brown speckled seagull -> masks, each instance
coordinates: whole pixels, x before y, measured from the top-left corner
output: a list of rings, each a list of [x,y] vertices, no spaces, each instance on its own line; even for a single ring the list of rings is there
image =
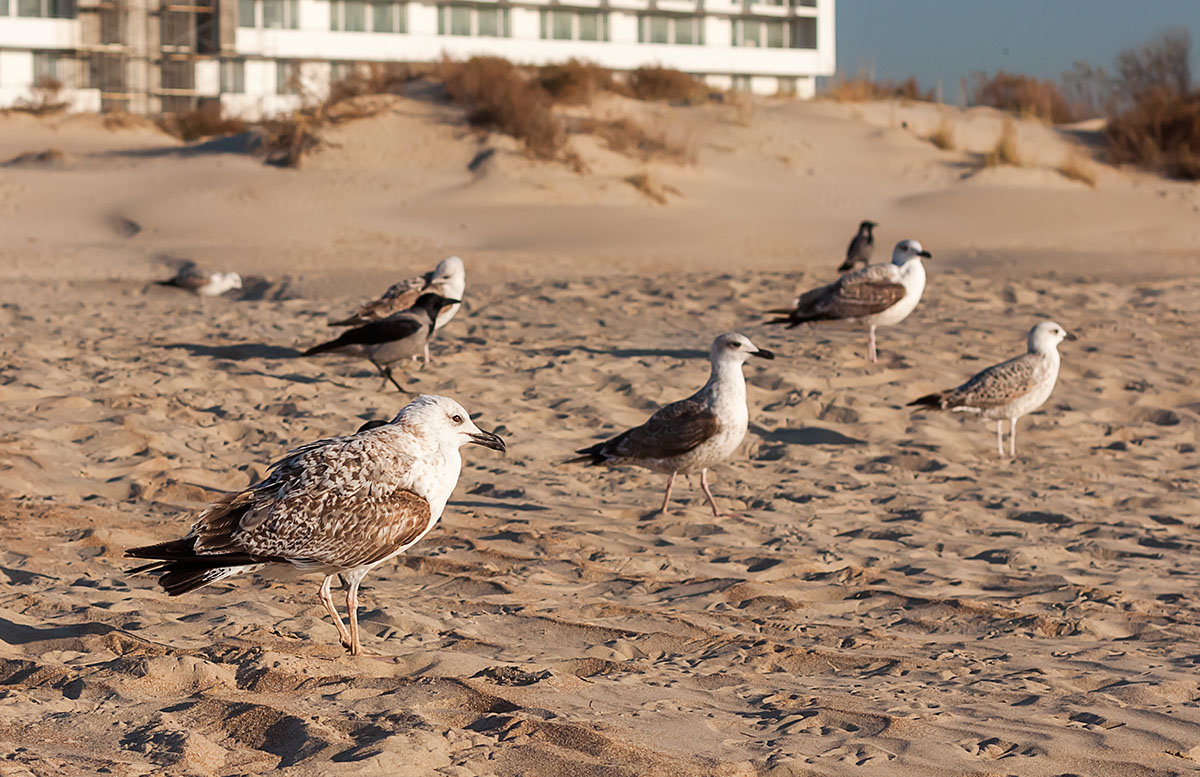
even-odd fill
[[[871,363],[877,362],[876,327],[899,324],[915,309],[922,295],[927,280],[922,261],[932,256],[917,240],[902,240],[895,246],[891,263],[870,265],[859,270],[847,273],[832,283],[810,290],[794,300],[791,308],[766,311],[785,316],[765,322],[769,324],[786,324],[790,329],[802,323],[835,320],[850,320],[867,324],[869,331],[868,357]]]
[[[666,405],[651,416],[646,422],[611,439],[577,451],[579,457],[570,459],[569,463],[585,462],[592,465],[635,465],[670,475],[660,513],[667,514],[672,490],[677,473],[701,472],[700,484],[715,517],[723,516],[708,486],[707,469],[732,455],[744,438],[748,428],[748,412],[745,381],[742,366],[750,355],[772,360],[775,354],[756,346],[744,335],[733,332],[717,336],[710,349],[711,372],[708,382],[691,397]]]
[[[956,388],[927,395],[910,402],[910,406],[974,413],[986,420],[996,420],[998,454],[1003,457],[1003,420],[1008,419],[1010,427],[1010,455],[1015,456],[1016,423],[1019,418],[1037,409],[1048,399],[1054,388],[1060,367],[1060,357],[1056,347],[1061,341],[1077,339],[1052,320],[1038,323],[1028,334],[1027,353],[983,370]]]
[[[248,571],[320,573],[325,576],[318,595],[333,620],[343,644],[353,656],[361,652],[357,615],[357,593],[362,580],[370,570],[408,549],[434,528],[457,482],[461,468],[460,446],[471,443],[503,452],[506,447],[500,436],[478,429],[462,406],[447,397],[422,395],[402,409],[391,422],[362,429],[353,435],[324,439],[299,447],[273,465],[267,478],[210,506],[198,516],[189,534],[182,539],[128,550],[126,556],[154,561],[130,572],[160,574],[159,583],[173,597]],[[330,588],[334,577],[340,573],[347,583],[348,630],[335,610]]]

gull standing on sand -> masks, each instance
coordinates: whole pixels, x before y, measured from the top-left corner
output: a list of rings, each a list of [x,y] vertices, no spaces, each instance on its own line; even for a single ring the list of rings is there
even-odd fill
[[[1039,408],[1049,397],[1055,385],[1060,366],[1060,356],[1056,347],[1061,341],[1078,339],[1053,321],[1043,321],[1032,328],[1028,335],[1028,349],[1026,353],[981,371],[956,388],[927,395],[910,402],[909,406],[979,414],[985,420],[996,420],[998,454],[1003,457],[1003,420],[1008,419],[1010,430],[1010,456],[1015,456],[1016,425],[1019,418]]]
[[[899,324],[914,310],[922,295],[927,280],[922,260],[932,256],[917,240],[902,240],[895,246],[891,263],[870,265],[860,270],[845,274],[836,281],[809,291],[794,300],[792,308],[766,311],[786,316],[765,322],[769,324],[787,324],[790,329],[802,323],[829,320],[850,320],[865,323],[869,328],[869,361],[877,363],[876,327]]]
[[[242,288],[242,280],[239,274],[235,272],[225,272],[207,273],[199,269],[195,262],[189,261],[179,267],[175,275],[170,279],[154,282],[158,285],[169,286],[183,289],[203,297],[213,297],[221,295],[230,290]]]
[[[868,265],[874,249],[874,238],[872,230],[879,225],[874,221],[864,220],[860,224],[857,232],[847,248],[846,259],[838,268],[837,272],[846,272],[853,269],[860,262],[864,267]]]
[[[462,258],[451,256],[441,262],[430,272],[400,281],[389,287],[379,299],[363,304],[355,313],[339,321],[330,322],[328,326],[357,326],[386,318],[396,313],[410,308],[422,293],[433,292],[456,302],[444,308],[438,313],[434,329],[441,329],[457,314],[465,289],[465,268]],[[427,343],[423,355],[425,364],[430,361]]]
[[[169,595],[176,596],[243,572],[324,574],[319,597],[340,635],[342,645],[354,656],[361,652],[357,615],[357,595],[361,581],[371,569],[405,551],[428,533],[439,519],[460,475],[460,446],[475,444],[502,452],[507,448],[500,436],[479,430],[459,403],[446,397],[422,395],[402,409],[390,422],[351,435],[319,440],[295,449],[273,464],[267,478],[208,507],[198,516],[189,534],[182,539],[127,550],[125,556],[153,561],[130,572],[160,574],[159,582]],[[347,583],[348,630],[335,609],[330,589],[335,576],[341,574]]]
[[[581,456],[568,461],[615,466],[630,464],[670,475],[660,513],[667,513],[676,474],[700,471],[702,488],[715,516],[722,516],[707,483],[707,469],[731,456],[744,439],[748,426],[748,413],[745,382],[742,366],[750,355],[773,360],[773,353],[757,347],[746,337],[738,333],[725,333],[716,338],[710,350],[711,372],[708,382],[689,398],[666,405],[655,413],[643,424],[611,439],[577,451]]]
[[[310,348],[301,355],[306,357],[328,352],[337,352],[362,356],[370,360],[384,378],[389,381],[402,393],[407,393],[392,376],[391,363],[418,355],[428,348],[428,342],[436,328],[436,317],[439,311],[459,303],[457,299],[449,299],[428,291],[419,296],[411,308],[378,321],[373,321],[346,331],[334,340]]]

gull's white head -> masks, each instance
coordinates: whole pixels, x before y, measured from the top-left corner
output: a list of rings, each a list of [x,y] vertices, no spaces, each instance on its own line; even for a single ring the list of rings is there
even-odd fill
[[[893,251],[892,263],[898,266],[903,266],[910,261],[919,261],[923,258],[931,258],[931,253],[923,248],[922,244],[919,241],[911,239],[905,239],[896,244]]]
[[[434,442],[438,448],[456,449],[468,444],[475,444],[503,452],[507,449],[504,441],[497,434],[482,431],[474,424],[466,410],[457,402],[447,397],[434,395],[420,395],[401,410],[391,422],[408,429],[415,436]]]
[[[1065,340],[1077,340],[1076,335],[1067,332],[1054,321],[1043,321],[1034,326],[1030,331],[1028,337],[1028,351],[1039,353],[1049,353],[1055,350],[1058,344]]]
[[[730,332],[718,336],[713,342],[710,353],[710,358],[713,364],[724,363],[743,364],[751,355],[767,359],[774,359],[774,355],[771,351],[759,348],[753,344],[749,338],[737,332]]]
[[[465,288],[465,266],[463,260],[455,255],[441,261],[435,268],[429,283],[430,287],[436,285],[445,289],[448,293],[443,296],[460,299]]]

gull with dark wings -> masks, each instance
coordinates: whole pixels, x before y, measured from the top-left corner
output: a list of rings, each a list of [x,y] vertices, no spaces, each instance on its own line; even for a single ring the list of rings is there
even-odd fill
[[[908,404],[919,409],[936,409],[977,414],[985,420],[996,420],[998,454],[1004,457],[1003,436],[1003,422],[1008,419],[1010,430],[1010,456],[1015,456],[1016,425],[1019,418],[1039,408],[1049,397],[1055,386],[1060,367],[1060,356],[1056,346],[1064,340],[1075,340],[1076,336],[1067,332],[1054,321],[1043,321],[1032,328],[1028,335],[1026,353],[981,371],[956,388],[922,396]]]
[[[390,381],[400,392],[407,393],[392,375],[391,365],[398,361],[414,357],[428,348],[428,343],[436,328],[436,317],[439,311],[458,303],[458,299],[447,299],[435,293],[423,293],[410,308],[378,321],[372,321],[345,331],[336,339],[310,348],[301,355],[306,357],[332,352],[361,356],[370,360],[386,381]]]
[[[351,315],[341,320],[329,322],[329,326],[358,326],[383,319],[412,307],[420,295],[431,292],[455,301],[438,312],[434,326],[435,331],[445,326],[458,312],[465,289],[465,266],[462,259],[457,256],[451,256],[440,262],[432,271],[399,281],[388,288],[378,299],[365,303]],[[430,361],[428,343],[425,343],[423,354],[425,364]]]
[[[463,407],[448,397],[422,395],[402,409],[390,422],[366,427],[355,434],[316,441],[295,449],[273,464],[267,478],[202,510],[187,537],[126,551],[126,557],[152,560],[130,572],[159,574],[159,582],[169,595],[176,596],[244,572],[278,573],[297,572],[325,575],[318,596],[337,629],[343,646],[354,656],[361,652],[356,601],[361,580],[375,567],[402,553],[421,539],[436,525],[458,480],[461,468],[460,446],[474,444],[503,452],[507,446],[499,436],[479,430]],[[347,584],[348,629],[337,612],[331,596],[332,579],[340,573]]]
[[[689,398],[669,404],[657,411],[643,424],[606,441],[576,451],[580,456],[568,461],[611,466],[634,465],[669,475],[661,513],[667,513],[676,474],[700,471],[701,486],[715,517],[722,515],[708,486],[707,469],[732,455],[744,439],[748,426],[748,413],[745,382],[742,366],[750,355],[773,360],[772,352],[757,347],[746,337],[738,333],[725,333],[716,338],[710,349],[711,373],[708,382]]]
[[[847,248],[846,259],[838,268],[837,272],[845,272],[854,269],[860,262],[864,267],[868,265],[874,249],[874,236],[872,230],[879,224],[869,220],[865,220],[860,223],[858,230]]]
[[[790,329],[802,323],[835,320],[858,321],[869,327],[869,361],[877,362],[876,327],[899,324],[914,310],[922,295],[926,280],[922,259],[932,258],[917,240],[902,240],[895,246],[891,263],[870,265],[860,270],[847,273],[831,283],[806,292],[794,300],[791,308],[767,311],[774,314],[786,314],[782,317],[770,320],[767,324],[786,324]]]

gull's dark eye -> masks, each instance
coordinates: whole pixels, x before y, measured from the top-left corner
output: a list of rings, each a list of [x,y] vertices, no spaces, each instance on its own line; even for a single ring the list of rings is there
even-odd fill
[[[737,349],[741,346],[738,342],[734,341],[730,341],[727,346],[731,349]]]
[[[464,419],[461,415],[456,414],[451,417],[452,422],[457,425],[462,424]]]

